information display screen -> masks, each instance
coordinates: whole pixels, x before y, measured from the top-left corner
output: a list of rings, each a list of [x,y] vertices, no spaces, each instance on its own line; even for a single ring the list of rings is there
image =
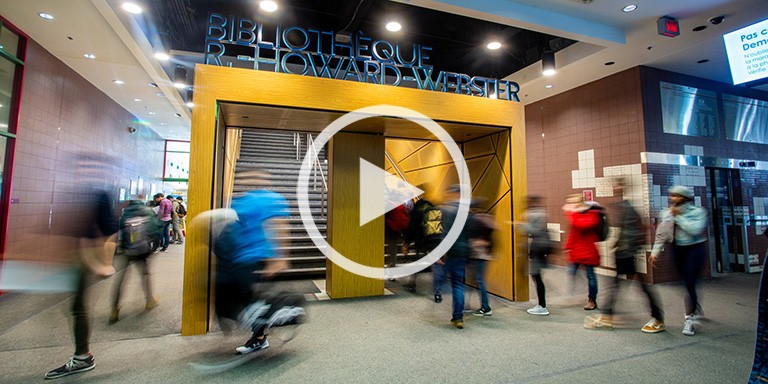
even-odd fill
[[[723,36],[734,85],[761,79],[768,77],[768,20],[763,21],[729,33]]]
[[[719,137],[717,99],[715,92],[682,85],[660,82],[663,131],[667,133],[692,136]]]
[[[727,139],[746,142],[768,144],[768,102],[760,100],[727,94],[723,94],[723,101],[724,119]]]

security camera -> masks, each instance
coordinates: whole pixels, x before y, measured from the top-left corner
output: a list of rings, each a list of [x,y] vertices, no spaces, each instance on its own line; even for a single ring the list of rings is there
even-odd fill
[[[138,130],[134,127],[128,127],[128,132],[132,134],[133,134]]]
[[[719,16],[709,19],[710,24],[717,25],[721,23],[725,20],[725,16]]]

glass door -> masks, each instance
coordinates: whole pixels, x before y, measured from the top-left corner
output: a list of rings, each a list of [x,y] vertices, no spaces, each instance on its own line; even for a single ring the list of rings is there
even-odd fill
[[[742,237],[743,212],[740,193],[740,177],[738,169],[712,168],[707,168],[709,181],[708,196],[711,205],[710,220],[711,248],[710,252],[712,266],[717,273],[725,273],[735,271],[744,271],[744,264],[748,256],[744,256]]]

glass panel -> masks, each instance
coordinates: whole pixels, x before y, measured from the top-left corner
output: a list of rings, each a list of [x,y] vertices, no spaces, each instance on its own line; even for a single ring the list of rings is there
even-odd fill
[[[6,147],[9,139],[0,135],[0,199],[2,198],[3,184],[4,179],[5,163],[4,165],[6,154]]]
[[[13,90],[14,75],[17,67],[15,64],[7,60],[0,58],[0,131],[9,132],[9,120],[11,101]]]
[[[727,139],[755,143],[768,144],[768,106],[768,102],[734,95],[723,94],[724,119]]]
[[[667,133],[694,136],[719,137],[718,114],[716,92],[664,82],[660,82],[663,131]]]
[[[189,153],[167,152],[166,155],[165,171],[164,178],[179,179],[189,179]]]
[[[7,52],[16,57],[19,57],[18,50],[19,40],[19,36],[12,31],[3,26],[0,30],[0,46]]]
[[[174,141],[166,141],[166,151],[179,152],[190,152],[190,143],[188,142]]]

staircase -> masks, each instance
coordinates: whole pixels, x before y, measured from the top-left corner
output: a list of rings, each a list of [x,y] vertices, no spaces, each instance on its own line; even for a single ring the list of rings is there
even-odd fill
[[[305,230],[299,212],[296,191],[296,187],[302,163],[307,150],[307,134],[282,131],[256,130],[243,130],[239,158],[236,164],[233,198],[253,188],[244,173],[256,168],[270,172],[270,185],[265,188],[280,194],[287,199],[290,215],[287,219],[286,237],[277,239],[283,243],[284,256],[291,262],[291,268],[284,273],[291,275],[325,275],[326,257],[315,245]],[[325,239],[327,224],[327,193],[324,188],[323,178],[315,165],[309,179],[309,204],[318,230]],[[323,175],[327,176],[327,166],[325,150],[321,150],[318,155],[319,165]]]

